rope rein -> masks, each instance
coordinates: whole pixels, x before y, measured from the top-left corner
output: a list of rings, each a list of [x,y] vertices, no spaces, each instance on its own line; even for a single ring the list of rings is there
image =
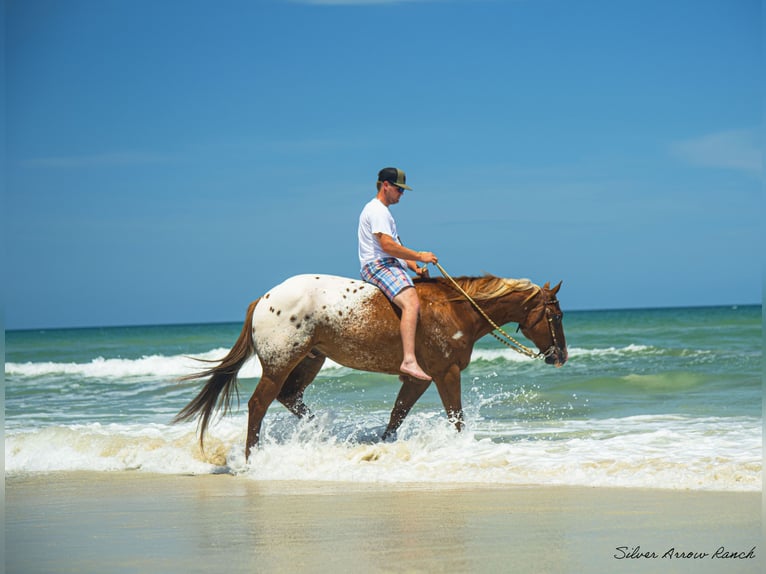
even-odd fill
[[[521,354],[531,358],[542,358],[542,354],[535,351],[525,346],[511,336],[493,321],[478,304],[446,271],[438,262],[434,264],[442,274],[474,307],[489,323],[494,329],[490,334],[502,343],[512,349]],[[498,335],[495,331],[499,331],[503,336]]]

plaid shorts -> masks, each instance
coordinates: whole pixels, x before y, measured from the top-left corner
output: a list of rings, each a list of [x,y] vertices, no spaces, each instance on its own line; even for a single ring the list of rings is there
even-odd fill
[[[400,264],[396,258],[381,258],[368,263],[361,269],[361,276],[365,281],[374,285],[381,289],[388,298],[393,301],[394,298],[405,289],[409,287],[414,287],[412,280],[405,270]]]

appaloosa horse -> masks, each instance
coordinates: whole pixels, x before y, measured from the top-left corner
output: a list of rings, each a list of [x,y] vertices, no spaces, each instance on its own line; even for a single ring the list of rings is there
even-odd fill
[[[377,288],[360,280],[324,275],[298,275],[287,280],[250,304],[241,334],[229,354],[211,369],[183,378],[187,380],[209,377],[202,390],[175,418],[174,422],[190,420],[198,416],[201,447],[212,414],[217,408],[227,412],[240,368],[256,352],[262,366],[262,376],[249,400],[246,457],[258,442],[262,421],[270,404],[276,399],[299,417],[311,414],[303,401],[304,391],[319,372],[326,358],[353,369],[399,375],[402,383],[383,438],[393,435],[418,399],[430,384],[399,373],[402,356],[399,322],[400,311]],[[442,278],[414,281],[421,303],[416,342],[416,353],[419,364],[432,376],[447,414],[459,431],[463,425],[460,373],[468,366],[475,341],[494,330],[487,319],[473,307],[466,294],[498,325],[516,321],[526,337],[535,343],[546,363],[561,367],[568,357],[562,323],[562,314],[556,296],[561,284],[551,289],[548,283],[541,287],[527,281],[488,276],[455,278],[453,284]]]

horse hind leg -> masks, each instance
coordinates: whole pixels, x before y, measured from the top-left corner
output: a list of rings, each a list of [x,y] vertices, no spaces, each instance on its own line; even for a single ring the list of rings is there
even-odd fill
[[[267,372],[264,368],[264,372],[248,402],[248,421],[247,436],[245,450],[245,457],[247,461],[251,451],[259,442],[262,421],[270,405],[278,395],[287,376],[276,373]]]
[[[314,349],[291,371],[276,399],[282,404],[291,412],[300,418],[306,417],[313,418],[313,415],[305,404],[303,400],[304,391],[313,381],[321,369],[327,357]]]
[[[325,359],[325,355],[312,355],[307,348],[301,351],[297,349],[294,358],[294,362],[290,362],[288,366],[277,368],[262,360],[263,374],[248,402],[248,424],[245,455],[247,461],[252,450],[259,443],[262,422],[269,407],[274,400],[278,399],[296,414],[306,416],[308,410],[302,402],[302,391],[312,381]]]

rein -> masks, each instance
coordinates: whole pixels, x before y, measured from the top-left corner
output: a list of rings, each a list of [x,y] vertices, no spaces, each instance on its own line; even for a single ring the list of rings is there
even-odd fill
[[[474,307],[489,323],[494,329],[490,334],[502,343],[512,349],[521,354],[531,358],[543,359],[555,350],[553,347],[545,353],[535,351],[525,346],[511,336],[493,321],[470,295],[463,290],[460,286],[445,270],[438,262],[434,264],[442,274]],[[495,331],[499,331],[503,336],[498,335]]]

